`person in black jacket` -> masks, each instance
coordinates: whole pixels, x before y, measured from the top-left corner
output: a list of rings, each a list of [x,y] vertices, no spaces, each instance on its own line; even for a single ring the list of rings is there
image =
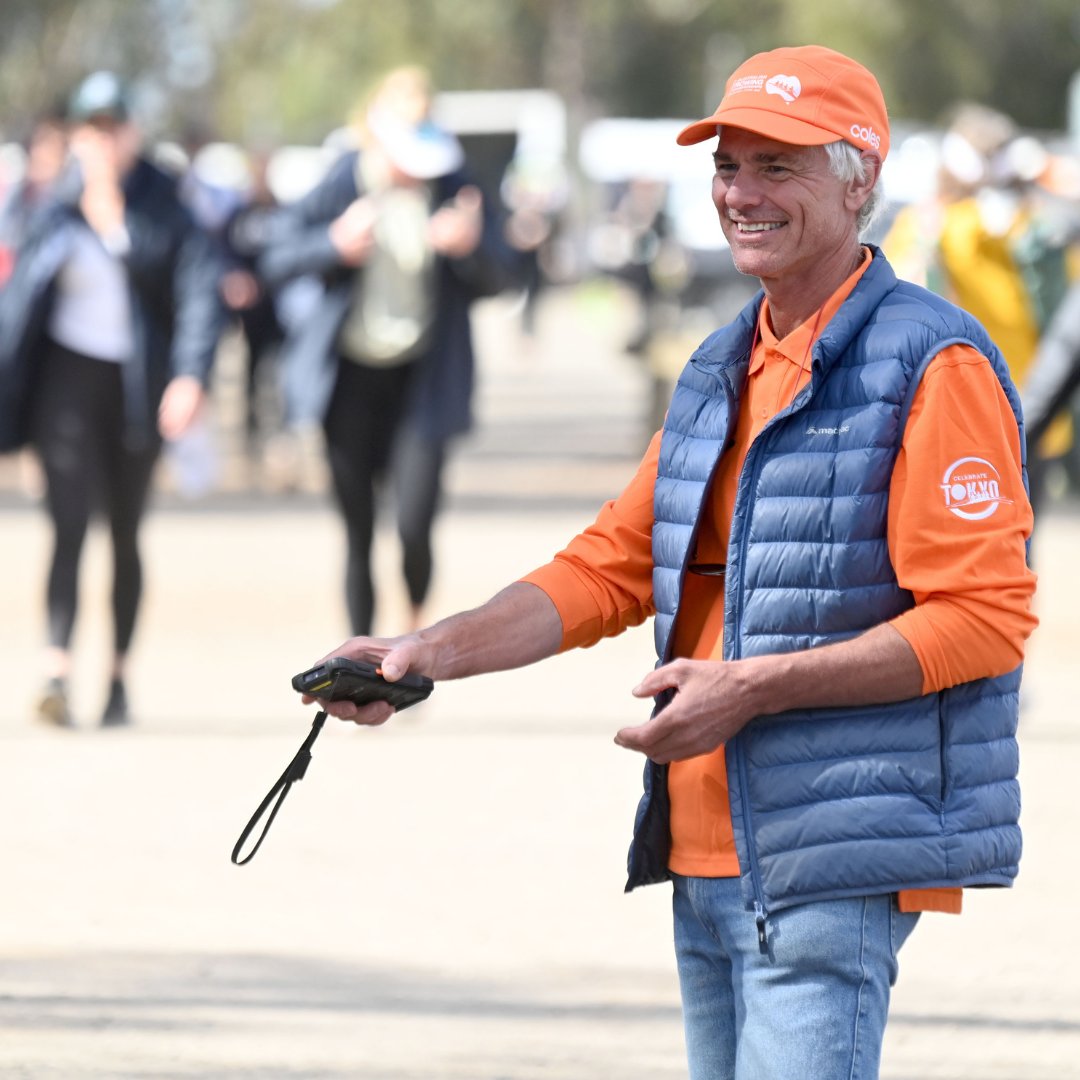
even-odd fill
[[[290,422],[322,421],[335,498],[345,520],[348,548],[345,594],[354,633],[370,632],[376,605],[370,567],[378,481],[392,472],[406,583],[416,625],[432,576],[431,536],[448,442],[470,428],[474,371],[469,309],[475,298],[496,293],[508,284],[514,260],[478,187],[466,178],[461,144],[429,119],[431,91],[426,75],[417,68],[401,68],[385,77],[358,122],[361,151],[344,153],[316,188],[285,212],[285,220],[259,265],[271,287],[302,275],[317,275],[324,287],[319,307],[286,342],[283,359],[286,406]]]
[[[47,585],[48,635],[46,686],[37,711],[42,720],[65,727],[73,723],[67,698],[71,639],[76,616],[79,558],[91,514],[101,509],[109,521],[113,551],[114,654],[103,725],[129,721],[124,675],[143,584],[137,537],[162,440],[180,437],[200,411],[223,317],[217,294],[218,268],[208,243],[177,198],[175,182],[140,156],[140,135],[131,117],[125,85],[112,73],[99,71],[82,82],[70,100],[70,167],[58,183],[54,205],[39,218],[16,252],[13,273],[0,299],[0,449],[11,450],[29,442],[42,462],[55,545]]]

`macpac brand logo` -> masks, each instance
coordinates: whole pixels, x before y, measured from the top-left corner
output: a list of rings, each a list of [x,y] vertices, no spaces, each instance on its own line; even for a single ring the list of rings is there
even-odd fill
[[[873,128],[860,126],[858,123],[853,123],[850,129],[850,135],[854,138],[864,142],[874,149],[879,149],[881,144],[881,139],[879,134],[875,132]]]
[[[806,434],[811,436],[822,435],[838,435],[845,434],[850,431],[850,425],[844,424],[840,426],[822,427],[812,425],[806,429]]]
[[[801,95],[801,83],[798,76],[779,74],[769,78],[765,85],[766,93],[781,96],[786,103],[790,104]]]
[[[965,520],[979,520],[991,516],[1001,504],[1011,504],[1012,500],[1001,496],[999,473],[989,461],[975,457],[964,457],[956,461],[946,469],[940,487],[943,494],[946,508],[954,515]]]

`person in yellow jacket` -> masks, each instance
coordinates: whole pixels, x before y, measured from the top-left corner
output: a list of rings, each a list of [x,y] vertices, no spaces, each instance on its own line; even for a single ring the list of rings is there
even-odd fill
[[[901,275],[926,285],[970,312],[984,325],[1005,356],[1015,382],[1022,391],[1041,336],[1069,287],[1068,263],[1070,243],[1076,240],[1077,218],[1044,191],[1038,182],[1049,156],[1036,140],[1022,135],[1010,118],[985,106],[968,102],[957,107],[942,143],[939,192],[933,201],[904,208],[897,216],[882,246]],[[1063,456],[1072,445],[1071,418],[1063,412],[1032,451],[1029,461],[1033,506],[1038,510],[1047,463]]]

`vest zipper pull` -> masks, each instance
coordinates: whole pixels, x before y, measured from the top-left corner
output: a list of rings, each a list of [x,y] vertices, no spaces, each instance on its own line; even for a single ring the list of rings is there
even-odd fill
[[[754,902],[759,950],[762,955],[768,955],[768,947],[766,919],[767,915],[763,907],[759,902]]]

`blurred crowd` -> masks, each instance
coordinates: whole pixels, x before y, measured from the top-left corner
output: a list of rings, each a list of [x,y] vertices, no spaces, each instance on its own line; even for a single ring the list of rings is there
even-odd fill
[[[377,608],[371,557],[377,514],[392,505],[402,552],[401,569],[416,624],[433,575],[432,529],[441,502],[444,466],[457,438],[471,428],[475,363],[469,311],[475,300],[518,286],[536,289],[537,250],[545,238],[523,177],[506,186],[517,205],[510,213],[471,171],[461,140],[431,119],[433,91],[425,71],[408,66],[388,72],[356,107],[346,126],[318,152],[276,162],[285,170],[274,185],[274,157],[190,136],[176,145],[145,140],[128,85],[113,72],[96,71],[74,89],[62,114],[42,116],[26,139],[24,168],[4,194],[0,218],[0,452],[23,451],[36,464],[54,541],[46,588],[47,640],[38,718],[60,727],[72,727],[68,691],[81,550],[90,522],[100,515],[108,524],[113,552],[113,656],[100,723],[106,727],[129,722],[125,669],[143,591],[139,533],[159,456],[168,447],[183,487],[198,495],[214,482],[214,456],[207,430],[207,399],[224,334],[240,338],[246,358],[245,426],[253,458],[271,457],[275,439],[309,443],[322,462],[346,535],[344,597],[353,633],[370,633]],[[269,367],[277,406],[266,431],[257,389]]]
[[[124,121],[139,140],[139,155],[175,181],[177,194],[196,226],[212,245],[223,339],[240,346],[245,362],[243,421],[250,461],[260,474],[254,478],[270,491],[325,488],[326,470],[319,463],[322,435],[312,417],[307,372],[302,371],[302,351],[292,345],[327,288],[325,269],[283,276],[275,270],[287,242],[270,251],[295,222],[294,209],[344,158],[375,137],[366,127],[366,97],[342,126],[330,131],[320,145],[243,145],[217,140],[205,125],[190,125],[177,134],[146,138],[138,128],[138,105],[128,99],[120,110],[106,102],[93,123]],[[523,331],[533,333],[537,297],[544,285],[574,274],[557,230],[568,196],[566,173],[547,156],[536,157],[518,148],[507,155],[480,154],[462,166],[483,195],[487,213],[495,219],[508,268],[504,286],[519,292]],[[0,291],[11,276],[19,248],[42,210],[70,198],[80,161],[70,138],[77,121],[68,103],[38,115],[18,137],[0,145]],[[218,478],[204,431],[197,429],[169,446],[172,482],[188,495],[208,492]],[[414,69],[399,69],[398,76],[426,83],[427,75]],[[433,89],[413,90],[417,97],[431,99]],[[128,95],[128,88],[117,80],[116,95]],[[459,147],[478,139],[462,136]],[[107,71],[94,78],[113,78]]]
[[[1080,488],[1080,452],[1071,434],[1070,399],[1080,377],[1080,143],[1023,130],[1011,118],[978,102],[959,102],[946,111],[941,127],[896,126],[893,149],[883,175],[885,202],[865,238],[881,246],[900,276],[935,290],[977,316],[1003,351],[1024,399],[1032,449],[1032,482],[1036,503],[1048,485],[1059,492]],[[622,279],[639,295],[641,320],[626,345],[645,356],[659,379],[654,422],[659,422],[673,382],[692,349],[711,329],[730,318],[755,291],[757,282],[736,275],[718,232],[699,211],[712,210],[699,181],[635,171],[630,153],[618,183],[609,183],[609,209],[590,229],[591,263]],[[642,132],[637,126],[628,135],[640,143]],[[613,143],[605,138],[603,149],[610,159]]]
[[[637,301],[638,321],[626,331],[625,351],[642,358],[658,379],[657,400],[695,342],[748,301],[756,286],[735,273],[699,181],[705,158],[688,165],[671,150],[672,132],[681,121],[599,121],[586,126],[579,148],[567,148],[562,159],[521,153],[522,146],[470,160],[472,174],[492,206],[514,263],[511,288],[520,292],[523,331],[535,333],[537,303],[545,287],[600,276],[620,283]],[[902,275],[941,291],[976,313],[1003,344],[1021,387],[1027,383],[1035,352],[1080,265],[1076,237],[1080,206],[1080,145],[1063,137],[1022,130],[1008,117],[976,102],[960,102],[946,112],[942,127],[898,126],[897,147],[884,176],[887,202],[868,239],[881,244]],[[319,427],[307,422],[302,374],[288,368],[296,352],[281,347],[315,305],[322,285],[318,273],[268,281],[262,258],[287,210],[315,186],[341,157],[359,146],[359,128],[350,121],[313,146],[244,146],[214,140],[209,131],[190,128],[174,139],[159,138],[145,148],[150,159],[177,178],[185,204],[216,245],[226,332],[241,343],[246,375],[242,408],[249,460],[268,490],[323,489]],[[19,237],[63,170],[68,153],[66,117],[58,110],[42,114],[21,139],[0,146],[0,287],[9,274]],[[174,482],[191,495],[209,490],[217,475],[202,431],[172,450]],[[1054,482],[1080,484],[1080,464],[1073,464],[1067,421],[1061,419],[1043,449],[1067,468]],[[1036,378],[1037,398],[1047,393],[1059,412],[1063,373],[1050,382]],[[586,188],[577,221],[569,220],[574,171]],[[1007,301],[993,292],[1002,278],[1009,280]],[[963,265],[974,245],[979,248],[975,262]]]
[[[1080,156],[1052,151],[1046,142],[1020,130],[1010,117],[977,102],[961,102],[954,108],[937,145],[935,181],[925,195],[896,210],[881,241],[899,275],[945,295],[973,314],[1003,351],[1024,401],[1029,437],[1028,464],[1033,508],[1037,516],[1056,469],[1058,486],[1078,479],[1072,416],[1058,404],[1050,414],[1038,399],[1040,384],[1064,378],[1065,370],[1053,371],[1048,352],[1064,328],[1060,325],[1050,333],[1074,282],[1080,281]],[[1067,365],[1080,368],[1080,352]]]
[[[448,454],[472,422],[474,359],[468,312],[478,298],[517,292],[523,336],[536,333],[536,304],[548,285],[604,276],[635,296],[640,319],[626,330],[623,349],[649,372],[656,390],[651,424],[659,422],[673,380],[695,345],[751,298],[758,284],[735,273],[708,197],[708,158],[675,149],[676,121],[596,121],[575,148],[517,135],[489,145],[437,118],[437,95],[424,71],[409,66],[389,72],[319,146],[238,146],[193,128],[174,138],[145,138],[127,84],[111,72],[96,72],[74,88],[62,108],[43,112],[22,136],[0,146],[0,453],[25,452],[28,486],[40,491],[55,536],[47,590],[48,636],[40,716],[70,726],[67,689],[79,556],[89,521],[99,513],[108,521],[114,549],[114,665],[108,675],[103,724],[128,722],[124,671],[142,590],[137,533],[163,449],[181,492],[203,495],[219,480],[207,399],[223,341],[243,358],[242,427],[247,458],[269,491],[330,489],[346,534],[345,602],[354,634],[371,631],[377,600],[369,566],[376,516],[387,501],[393,505],[413,623],[419,624],[433,571],[431,539]],[[1045,491],[1080,486],[1080,458],[1070,400],[1080,380],[1080,146],[1020,129],[1009,117],[977,103],[958,103],[941,128],[898,129],[884,179],[887,206],[868,239],[882,245],[899,274],[943,293],[979,318],[1003,351],[1026,402],[1036,510]]]

